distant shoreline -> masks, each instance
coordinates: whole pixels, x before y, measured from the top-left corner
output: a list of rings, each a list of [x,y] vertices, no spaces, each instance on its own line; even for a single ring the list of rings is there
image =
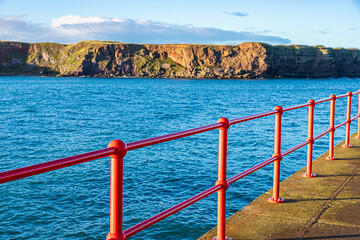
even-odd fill
[[[360,77],[360,49],[327,48],[320,46],[286,45],[273,46],[265,43],[251,42],[235,45],[160,44],[136,44],[114,43],[95,41],[85,41],[74,44],[42,43],[25,43],[0,41],[0,76],[11,76],[15,75],[38,76],[80,77],[84,76],[106,78],[117,77],[156,78],[193,79],[253,79],[276,78],[336,78],[347,77],[351,78]]]
[[[114,77],[106,76],[84,76],[86,75],[80,76],[69,76],[47,75],[41,75],[31,74],[23,73],[25,74],[11,73],[0,73],[0,77],[5,77],[10,76],[14,77],[18,76],[23,77],[29,76],[27,77],[40,77],[61,78],[88,78],[109,79],[159,79],[180,80],[224,80],[222,81],[231,80],[238,80],[240,81],[245,80],[250,80],[254,81],[259,80],[259,81],[266,80],[273,80],[277,79],[279,80],[283,79],[296,80],[296,79],[303,80],[305,79],[310,80],[325,80],[329,80],[334,79],[332,80],[341,79],[351,79],[360,78],[360,77],[338,77],[316,78],[301,78],[287,77],[267,78],[245,79],[211,79],[201,78],[203,79],[197,78],[169,78],[171,77],[164,78],[156,77],[158,78],[149,77],[127,76],[118,76]]]

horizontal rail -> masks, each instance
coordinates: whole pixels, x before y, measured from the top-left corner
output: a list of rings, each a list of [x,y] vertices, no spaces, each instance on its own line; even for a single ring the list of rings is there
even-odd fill
[[[3,172],[0,173],[0,184],[3,183],[23,178],[38,174],[47,172],[66,167],[93,160],[109,156],[116,153],[118,151],[114,148],[107,148],[98,150],[86,153],[64,158],[59,159],[42,163],[20,168]]]
[[[217,129],[218,128],[223,126],[222,122],[209,125],[205,126],[187,130],[182,131],[175,133],[165,135],[157,137],[147,139],[133,142],[127,144],[127,149],[128,151],[137,149],[153,145],[160,143],[169,141],[189,136]]]
[[[315,101],[315,104],[317,104],[325,102],[332,100],[332,98],[326,98],[324,99],[320,99],[322,100]]]
[[[213,130],[223,126],[223,124],[221,123],[216,123],[210,125],[178,132],[157,137],[147,139],[133,142],[127,144],[127,150],[129,151],[149,146],[164,142],[165,142],[181,138]],[[270,110],[272,111],[262,112],[264,113],[255,114],[243,117],[230,120],[229,121],[230,125],[233,125],[239,123],[244,122],[263,117],[268,116],[275,114],[278,110]]]
[[[305,146],[309,143],[312,143],[310,142],[312,141],[308,140],[306,141],[305,141],[285,151],[280,154],[283,156],[285,156]]]
[[[314,137],[314,140],[316,140],[324,136],[332,131],[333,130],[329,129],[319,134]]]
[[[352,118],[351,117],[351,121],[353,121],[360,117],[360,115],[357,115]]]
[[[350,123],[360,117],[360,113],[351,119],[351,98],[353,95],[360,94],[360,89],[359,91],[338,96],[333,95],[329,98],[322,99],[317,101],[310,100],[306,103],[283,108],[278,106],[273,110],[230,120],[223,118],[220,122],[204,126],[165,135],[128,143],[124,145],[124,152],[113,145],[109,144],[108,148],[73,156],[25,167],[0,173],[0,183],[3,183],[58,169],[105,157],[111,156],[111,218],[110,231],[107,239],[115,239],[111,236],[118,236],[120,230],[123,237],[127,238],[145,229],[214,193],[219,191],[218,209],[223,213],[218,216],[218,220],[223,219],[218,222],[221,235],[220,239],[225,239],[225,220],[226,212],[225,207],[226,191],[229,185],[274,162],[274,192],[273,197],[268,201],[275,202],[280,202],[284,201],[279,196],[280,170],[280,162],[283,157],[307,145],[308,145],[308,160],[306,176],[315,176],[311,171],[312,153],[312,149],[314,141],[330,133],[329,159],[335,159],[333,156],[333,140],[334,131],[341,126],[347,125],[346,129],[346,146],[349,146],[349,139]],[[121,153],[181,138],[209,131],[215,130],[220,128],[219,155],[219,177],[216,185],[134,226],[122,232],[122,200],[123,188],[122,184],[123,170],[123,156],[119,155]],[[275,141],[274,146],[275,150],[272,158],[266,160],[226,180],[226,157],[227,135],[227,128],[232,125],[268,116],[275,115]],[[309,116],[308,135],[307,140],[285,151],[281,152],[281,115],[285,112],[297,109],[303,108],[309,106]],[[314,106],[319,103],[327,102],[331,100],[330,113],[330,125],[329,129],[321,133],[313,138],[313,122]],[[346,121],[334,127],[335,100],[341,98],[348,97],[347,114]],[[359,99],[359,113],[360,111],[360,97]],[[360,133],[360,125],[358,127]]]
[[[284,112],[297,109],[310,106],[312,104],[310,103],[303,103],[305,104],[301,104],[288,107],[283,108],[283,110]]]
[[[227,182],[229,185],[252,173],[268,165],[278,159],[276,158],[278,157],[273,157],[269,159],[248,169],[228,179]]]
[[[340,124],[335,126],[334,128],[337,129],[347,124],[347,121],[344,121],[344,122]]]
[[[223,185],[216,185],[212,187],[186,200],[160,213],[142,222],[131,227],[123,232],[126,237],[127,238],[155,224],[156,223],[189,206],[216,192],[223,187],[221,186]]]
[[[243,122],[249,121],[255,119],[272,115],[278,112],[277,110],[273,110],[265,112],[264,112],[257,114],[255,114],[243,117],[230,120],[229,119],[230,125],[237,124]]]
[[[350,96],[349,94],[342,94],[344,95],[340,95],[335,98],[337,99],[344,98]]]

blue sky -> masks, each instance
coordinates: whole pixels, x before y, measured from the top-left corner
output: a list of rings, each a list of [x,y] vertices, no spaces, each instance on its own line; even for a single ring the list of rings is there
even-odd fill
[[[83,40],[108,40],[138,43],[192,43],[215,44],[237,44],[248,41],[256,41],[267,42],[271,44],[290,44],[323,45],[330,47],[351,47],[360,48],[360,0],[304,0],[300,1],[290,0],[246,0],[206,0],[192,0],[172,1],[154,0],[150,1],[140,0],[136,1],[106,0],[99,1],[87,0],[64,0],[60,1],[30,0],[0,0],[0,40],[32,42],[50,41],[64,43],[73,43]]]

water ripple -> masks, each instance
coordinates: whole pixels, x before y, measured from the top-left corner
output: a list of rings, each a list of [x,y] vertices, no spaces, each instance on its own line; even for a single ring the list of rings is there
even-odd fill
[[[235,118],[273,109],[275,105],[288,106],[306,102],[310,98],[319,99],[359,89],[359,79],[314,80],[294,79],[284,79],[259,81],[217,80],[118,79],[17,77],[0,77],[0,141],[0,171],[12,169],[106,147],[111,140],[118,139],[129,142],[213,123],[220,117]],[[0,185],[0,239],[104,239],[109,229],[109,185],[110,161],[106,158]],[[128,228],[214,185],[217,177],[218,131],[214,131],[129,152],[124,159],[124,227]],[[273,115],[265,118],[233,126],[229,129],[228,176],[232,176],[271,157],[273,150]],[[213,195],[136,235],[132,239],[195,239],[216,225],[216,196]],[[230,186],[228,193],[228,217],[270,188],[272,183],[272,166],[268,166]],[[307,132],[307,108],[283,113],[282,150],[287,149],[305,140]],[[306,153],[304,149],[284,158],[281,180],[306,165]],[[328,128],[329,103],[316,105],[314,135]],[[337,113],[336,125],[345,120],[346,100],[336,102]],[[328,141],[326,137],[315,143],[314,156],[318,156],[327,150]],[[344,128],[335,131],[335,141],[340,142],[344,137]],[[353,101],[355,109],[358,101]]]

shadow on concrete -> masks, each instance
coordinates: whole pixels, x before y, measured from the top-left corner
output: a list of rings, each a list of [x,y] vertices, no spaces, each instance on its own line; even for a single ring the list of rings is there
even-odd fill
[[[348,160],[354,161],[358,160],[359,162],[360,158],[338,158],[335,160],[325,160],[330,162],[333,161],[338,161],[341,160],[339,161],[344,160],[350,161]]]
[[[330,177],[345,176],[360,176],[360,174],[340,174],[336,175],[316,175],[317,178],[326,177]]]
[[[352,148],[360,148],[360,146],[352,146]]]
[[[345,239],[349,238],[360,239],[360,235],[356,234],[354,235],[344,235],[330,236],[312,237],[294,238],[273,238],[268,240],[308,240],[325,239],[341,239],[341,238]],[[236,240],[235,238],[234,240]]]
[[[289,199],[287,197],[283,204],[290,203],[300,202],[313,201],[324,201],[341,200],[360,200],[360,196],[359,198],[336,198],[332,199],[326,198],[322,198],[306,199]]]

